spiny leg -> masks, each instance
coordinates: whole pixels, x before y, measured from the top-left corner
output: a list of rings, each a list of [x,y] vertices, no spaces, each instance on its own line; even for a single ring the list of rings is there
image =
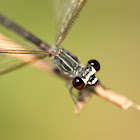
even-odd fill
[[[77,114],[80,114],[80,109],[74,96],[73,97],[73,92],[72,91],[74,87],[72,85],[70,89],[69,87],[69,92],[74,103],[77,109],[76,112],[77,110]]]
[[[71,87],[72,80],[68,80],[66,84],[66,86],[70,91],[70,85]]]

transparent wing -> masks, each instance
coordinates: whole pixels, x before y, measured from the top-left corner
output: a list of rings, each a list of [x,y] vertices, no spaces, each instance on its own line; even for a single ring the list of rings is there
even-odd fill
[[[0,75],[4,74],[17,69],[31,63],[35,62],[40,59],[42,59],[48,55],[48,54],[43,51],[30,50],[26,48],[30,48],[28,47],[22,46],[11,41],[7,38],[4,36],[0,34]]]
[[[56,43],[55,41],[56,46],[60,46],[62,42],[63,42],[65,38],[68,34],[72,27],[75,22],[80,14],[83,8],[87,1],[88,0],[55,0],[55,24],[56,28],[55,26],[56,34]]]

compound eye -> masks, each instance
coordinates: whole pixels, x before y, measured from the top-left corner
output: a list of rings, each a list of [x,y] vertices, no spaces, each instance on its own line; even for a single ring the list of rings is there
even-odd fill
[[[93,59],[91,60],[89,60],[88,63],[89,64],[97,71],[101,70],[100,69],[100,65],[98,61]]]
[[[72,82],[74,87],[79,90],[82,90],[85,86],[85,84],[83,80],[79,77],[74,77],[76,78],[73,78]]]

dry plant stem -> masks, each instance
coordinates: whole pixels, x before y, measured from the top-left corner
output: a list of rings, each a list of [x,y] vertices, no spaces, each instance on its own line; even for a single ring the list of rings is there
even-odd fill
[[[104,88],[104,87],[99,81],[99,84],[97,86],[93,87],[89,87],[85,90],[89,90],[91,92],[95,93],[101,97],[118,106],[125,110],[129,108],[129,107],[133,107],[139,110],[140,110],[140,106],[136,104],[130,100],[126,98],[126,97],[119,94],[109,89]],[[34,63],[33,62],[33,66],[37,68],[46,72],[49,72],[55,74],[61,78],[66,79],[64,80],[69,80],[70,78],[59,71],[58,70],[55,66],[46,61],[42,60],[39,60]],[[33,58],[34,58],[34,56],[30,54],[20,55],[10,54],[14,57],[16,57],[16,58],[26,62],[27,61]],[[5,39],[5,42],[0,42],[0,43],[4,43],[7,44],[7,39],[9,40],[11,40],[4,36],[5,35],[0,34],[0,38]],[[81,110],[85,105],[85,103],[83,102],[78,102],[78,104]],[[15,46],[19,49],[20,47],[22,50],[22,46],[17,44],[13,42]],[[9,49],[8,47],[7,49]]]
[[[140,110],[140,106],[136,104],[124,96],[121,95],[109,89],[105,89],[102,85],[97,85],[94,89],[97,94],[101,97],[120,107],[125,110],[129,108],[129,107],[133,107],[137,109],[138,110]]]
[[[77,104],[79,108],[78,110],[76,106],[75,107],[75,113],[76,115],[80,115],[80,111],[86,106],[85,102],[77,102]]]

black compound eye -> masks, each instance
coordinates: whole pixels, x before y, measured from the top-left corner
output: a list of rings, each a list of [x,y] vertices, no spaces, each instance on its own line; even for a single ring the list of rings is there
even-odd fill
[[[94,67],[95,70],[98,71],[100,70],[100,65],[98,61],[93,59],[91,60],[89,60],[88,63],[89,64],[93,67]]]
[[[76,78],[73,78],[72,82],[74,87],[79,90],[82,90],[85,86],[85,84],[83,80],[79,77],[74,77]]]

